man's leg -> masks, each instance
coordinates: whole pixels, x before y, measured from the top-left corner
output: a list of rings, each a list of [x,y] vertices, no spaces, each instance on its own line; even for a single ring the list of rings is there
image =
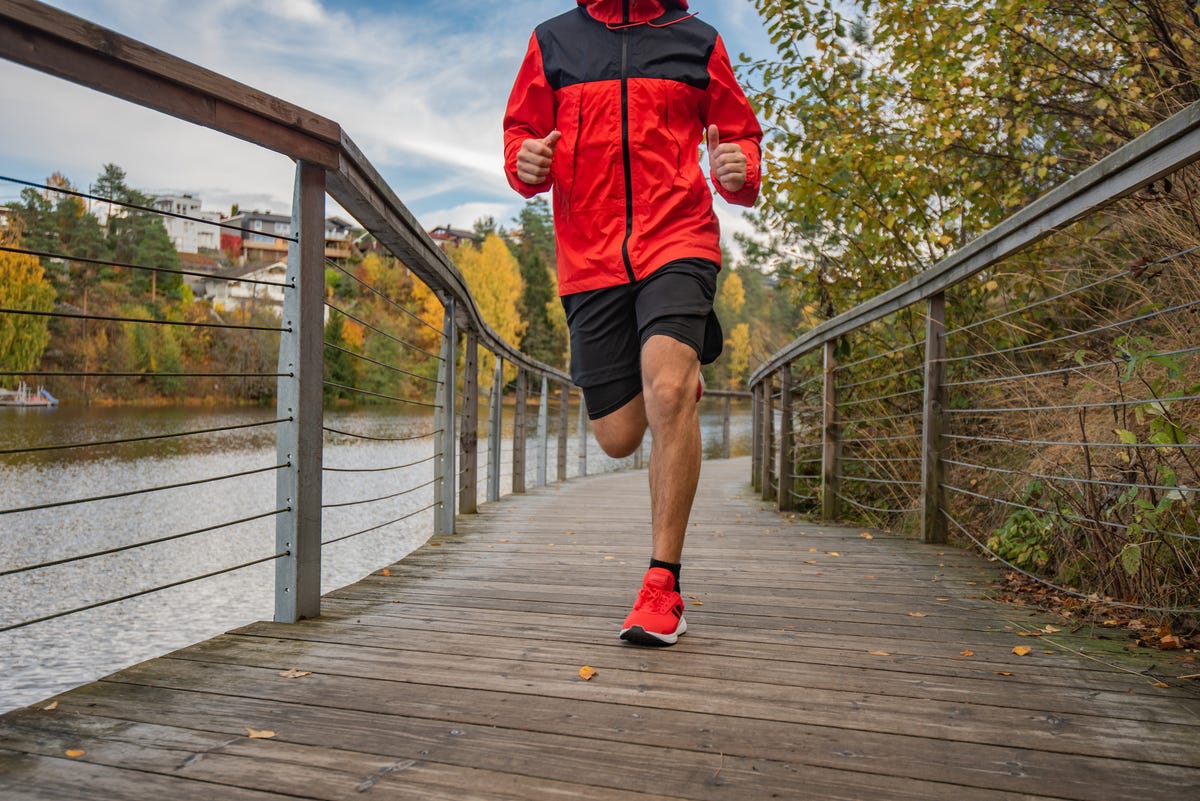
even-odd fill
[[[653,449],[649,469],[652,512],[653,558],[666,563],[680,563],[687,525],[699,478],[702,454],[697,399],[700,366],[696,351],[690,346],[668,336],[655,335],[648,338],[642,349],[642,362],[644,413],[653,437]]]

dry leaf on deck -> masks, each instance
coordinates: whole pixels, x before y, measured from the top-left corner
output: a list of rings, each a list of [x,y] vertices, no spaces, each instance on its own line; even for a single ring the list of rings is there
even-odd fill
[[[390,573],[390,569],[388,568],[383,568],[381,571],[381,575],[385,577],[389,577],[391,575]]]
[[[82,757],[86,755],[86,751],[82,749],[68,749],[64,752],[67,757],[73,758],[78,758]]]
[[[922,618],[927,617],[927,613],[915,612],[908,612],[907,615],[911,617],[918,618]]]
[[[867,652],[871,655],[880,656],[890,656],[892,653],[880,650],[870,650]]]
[[[579,669],[579,674],[580,678],[586,681],[590,681],[597,674],[598,670],[586,665]]]
[[[1037,632],[1025,631],[1017,632],[1018,636],[1025,637],[1038,637],[1042,636],[1042,632],[1038,631]]]
[[[1176,635],[1169,635],[1161,638],[1160,647],[1165,650],[1174,650],[1181,649],[1183,646],[1182,640]]]
[[[277,675],[284,678],[293,679],[305,677],[311,675],[311,671],[301,671],[297,668],[293,668],[286,671],[281,672]]]
[[[1160,688],[1170,688],[1169,684],[1159,681],[1153,683],[1153,686]]]
[[[54,711],[58,706],[58,701],[54,701],[42,708],[45,711]]]
[[[1011,676],[1015,675],[1011,672],[1007,671],[995,671],[995,675],[1004,676]]]
[[[864,532],[859,535],[859,536],[864,539],[870,540],[874,538],[873,537],[869,532]]]
[[[1012,653],[1018,656],[1025,656],[1032,652],[1032,648],[1029,646],[1016,646],[1012,649]]]
[[[839,552],[835,551],[834,551],[827,552],[828,555],[834,557],[840,557],[841,555]]]
[[[972,657],[976,654],[974,652],[968,649],[960,651],[960,655],[966,657]]]
[[[246,730],[249,738],[254,739],[267,739],[275,737],[276,735],[275,731],[271,730],[257,730],[246,726]]]

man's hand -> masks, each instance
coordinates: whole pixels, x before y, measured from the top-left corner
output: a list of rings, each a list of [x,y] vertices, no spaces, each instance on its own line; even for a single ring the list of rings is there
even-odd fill
[[[529,185],[535,185],[543,183],[549,175],[554,152],[561,135],[561,131],[555,130],[543,139],[525,139],[517,156],[517,175],[520,180]]]
[[[732,143],[721,144],[719,131],[716,125],[709,125],[707,132],[707,148],[709,156],[709,167],[712,178],[728,192],[736,192],[744,187],[747,176],[747,160],[745,154],[739,145]]]

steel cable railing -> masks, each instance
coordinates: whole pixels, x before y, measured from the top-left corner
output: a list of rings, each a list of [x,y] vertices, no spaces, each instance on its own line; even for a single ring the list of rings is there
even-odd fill
[[[823,425],[821,516],[889,514],[883,521],[917,528],[928,542],[942,542],[951,531],[1027,580],[1034,581],[1074,602],[1159,615],[1200,614],[1200,544],[1199,371],[1200,253],[1200,107],[1196,104],[1052,192],[929,270],[807,333],[760,365],[750,382],[758,398],[772,397],[786,370],[823,383],[820,396],[803,400]],[[755,426],[767,432],[753,462],[755,481],[790,445],[771,439],[771,403],[755,404]],[[926,335],[912,343],[887,345],[881,326],[903,339],[916,329],[917,314]],[[1137,191],[1166,174],[1169,180],[1152,194]]]

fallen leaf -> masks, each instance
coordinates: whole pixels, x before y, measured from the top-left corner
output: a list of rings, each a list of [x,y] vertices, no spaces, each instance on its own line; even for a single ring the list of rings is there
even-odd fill
[[[1039,632],[1023,631],[1017,632],[1018,636],[1025,637],[1038,637],[1042,636],[1042,632],[1038,631]]]
[[[871,655],[880,656],[889,656],[892,654],[886,651],[878,650],[870,650],[867,652]]]
[[[864,576],[865,579],[872,580],[876,579],[876,575],[868,575]]]
[[[564,533],[569,536],[573,536],[575,535],[575,531],[571,530],[569,530]]]
[[[943,597],[942,597],[935,598],[936,601],[941,602],[947,602],[951,600],[951,598]]]
[[[1169,635],[1161,638],[1160,647],[1165,650],[1175,650],[1180,649],[1184,646],[1181,640],[1177,635]]]
[[[497,540],[501,543],[507,543],[511,541],[507,538],[504,538]]]
[[[385,577],[389,577],[391,575],[390,573],[390,569],[388,568],[383,568],[381,571],[381,575]]]
[[[922,618],[927,617],[927,613],[915,612],[909,612],[906,614],[910,617],[918,618]]]
[[[246,726],[246,730],[250,739],[267,739],[275,737],[276,733],[272,730],[257,730]]]
[[[807,551],[810,553],[817,553],[818,551],[819,550],[815,548],[811,548]]]
[[[58,706],[58,701],[54,701],[42,708],[45,711],[54,711]]]
[[[82,749],[68,749],[63,753],[67,756],[71,758],[78,758],[82,757],[86,755],[86,751]]]
[[[432,547],[441,547],[442,543],[440,542],[436,542],[432,541],[427,544]]]
[[[597,674],[597,670],[589,666],[584,666],[579,669],[579,674],[580,678],[586,681],[590,681]]]
[[[960,651],[960,655],[966,657],[972,657],[975,655],[973,651],[967,649]]]
[[[291,679],[300,678],[311,675],[311,671],[301,671],[297,668],[293,668],[286,671],[281,672],[277,675],[281,677]]]
[[[702,601],[696,600],[692,600],[691,603],[695,606],[700,606],[704,605]]]
[[[831,552],[827,552],[827,555],[834,557],[840,557],[841,555],[839,552],[835,551],[829,551]]]
[[[814,560],[804,560],[804,563],[808,565],[814,565],[818,564],[818,562]]]
[[[859,536],[864,539],[870,540],[874,538],[873,537],[869,532],[864,532],[859,535]]]
[[[1011,676],[1015,675],[1011,672],[1007,671],[995,671],[995,675],[1004,676]]]
[[[555,543],[548,543],[548,547],[556,547]]]
[[[1153,683],[1153,686],[1160,688],[1170,688],[1169,684],[1159,681]]]
[[[1043,633],[1050,634],[1057,633],[1062,630],[1051,625],[1047,625],[1041,630]]]
[[[1012,649],[1012,653],[1018,656],[1025,656],[1032,652],[1032,648],[1028,646],[1016,646]]]
[[[604,557],[604,560],[615,560],[615,557],[610,555]]]

